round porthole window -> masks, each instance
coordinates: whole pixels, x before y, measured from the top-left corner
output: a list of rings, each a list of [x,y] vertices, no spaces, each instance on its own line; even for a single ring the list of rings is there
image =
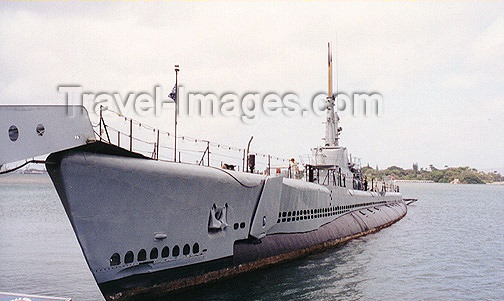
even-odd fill
[[[45,128],[42,124],[38,124],[36,128],[36,132],[38,136],[43,136],[45,132]]]
[[[8,131],[10,140],[13,142],[17,141],[19,137],[19,132],[18,128],[14,125],[10,126]]]

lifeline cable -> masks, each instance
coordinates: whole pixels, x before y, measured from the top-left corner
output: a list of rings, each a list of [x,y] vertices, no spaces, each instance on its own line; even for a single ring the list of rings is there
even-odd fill
[[[45,164],[47,162],[44,160],[30,160],[12,169],[9,169],[4,171],[0,171],[0,175],[1,175],[13,172],[31,163],[41,164]]]

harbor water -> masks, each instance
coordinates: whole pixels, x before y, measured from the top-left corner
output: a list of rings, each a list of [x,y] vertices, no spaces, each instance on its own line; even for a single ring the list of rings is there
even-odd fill
[[[397,223],[376,233],[349,242],[333,249],[238,277],[179,293],[165,300],[396,300],[504,300],[504,186],[400,183],[404,198],[419,198],[417,202],[408,207],[408,214]],[[104,300],[89,270],[55,190],[47,175],[9,175],[0,177],[0,291],[20,292],[30,294],[70,297],[75,301],[96,301]]]

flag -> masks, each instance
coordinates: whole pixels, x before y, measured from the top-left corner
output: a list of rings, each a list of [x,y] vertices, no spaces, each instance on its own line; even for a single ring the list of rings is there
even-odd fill
[[[170,94],[167,96],[175,101],[177,100],[177,89],[176,85],[175,85],[172,90]]]

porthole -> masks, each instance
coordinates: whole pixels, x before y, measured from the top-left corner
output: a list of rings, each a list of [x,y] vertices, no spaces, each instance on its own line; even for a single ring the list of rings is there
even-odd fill
[[[145,249],[141,249],[138,253],[137,258],[138,261],[145,261],[146,259],[146,251]]]
[[[168,257],[169,255],[169,249],[166,245],[162,250],[161,257],[164,258]]]
[[[175,257],[179,256],[180,252],[179,246],[177,245],[175,245],[172,250],[172,255]]]
[[[198,243],[194,243],[193,246],[193,254],[195,254],[199,253],[199,245]]]
[[[235,231],[236,230],[239,228],[239,224],[238,223],[234,223],[233,227]]]
[[[128,251],[126,254],[124,259],[125,263],[132,263],[134,260],[134,255],[132,251]]]
[[[188,255],[190,252],[190,246],[187,244],[185,244],[183,248],[183,255]]]
[[[38,136],[43,136],[45,132],[45,128],[42,124],[38,124],[36,128],[36,132]]]
[[[241,222],[240,224],[240,228],[243,228],[241,229],[245,228],[245,222]]]
[[[115,266],[120,264],[121,263],[120,260],[120,255],[117,253],[115,253],[111,256],[110,261],[110,266]]]
[[[150,259],[157,259],[158,257],[158,250],[157,248],[153,248],[150,253]]]
[[[14,142],[18,140],[19,136],[19,132],[18,128],[14,125],[11,125],[8,130],[9,137],[12,142]]]

